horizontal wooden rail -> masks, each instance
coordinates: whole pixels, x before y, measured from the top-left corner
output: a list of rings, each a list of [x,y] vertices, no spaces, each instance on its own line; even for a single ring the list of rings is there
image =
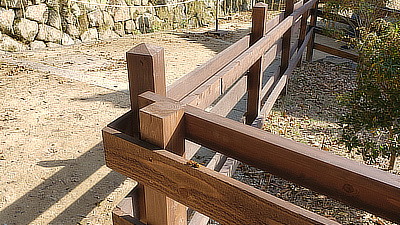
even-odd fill
[[[232,158],[239,159],[245,163],[276,175],[327,195],[335,199],[356,207],[370,212],[396,222],[400,222],[400,177],[354,161],[337,156],[306,145],[241,124],[200,110],[193,107],[186,106],[185,111],[186,135],[188,139],[208,147]]]
[[[347,52],[334,48],[322,44],[316,43],[314,43],[314,48],[317,50],[328,53],[332,55],[334,55],[342,58],[346,58],[351,60],[355,62],[358,62],[359,58],[358,55],[357,55]]]
[[[177,100],[181,100],[183,98],[207,80],[214,74],[224,67],[224,66],[235,58],[248,48],[249,44],[249,36],[244,37],[211,59],[180,79],[176,81],[167,88],[167,97]]]
[[[239,56],[233,60],[198,88],[181,100],[182,103],[192,105],[204,109],[209,105],[219,96],[223,93],[241,76],[268,50],[273,46],[290,27],[296,24],[298,18],[316,2],[316,0],[312,0],[301,6],[298,2],[294,7],[299,7],[293,14],[282,21],[278,27],[277,25],[281,19],[280,14],[273,19],[267,22],[266,27],[273,27],[271,31],[258,41],[254,45],[250,47]]]
[[[132,137],[106,126],[103,131],[105,154],[108,167],[172,198],[177,201],[222,223],[231,224],[338,224],[326,218],[313,213],[273,196],[202,166],[198,167],[192,164],[187,160],[175,154],[151,145],[138,139]]]

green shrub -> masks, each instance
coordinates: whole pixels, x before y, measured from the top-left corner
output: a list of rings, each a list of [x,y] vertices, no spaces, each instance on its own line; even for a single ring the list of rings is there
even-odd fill
[[[349,150],[356,149],[359,154],[362,154],[364,160],[370,163],[374,163],[378,157],[389,158],[389,170],[393,169],[396,157],[400,154],[400,51],[400,36],[399,27],[400,23],[392,23],[381,19],[377,19],[368,26],[359,29],[359,37],[353,40],[360,57],[357,69],[357,86],[353,92],[342,99],[342,103],[350,111],[340,119],[343,126],[342,140],[346,145]]]

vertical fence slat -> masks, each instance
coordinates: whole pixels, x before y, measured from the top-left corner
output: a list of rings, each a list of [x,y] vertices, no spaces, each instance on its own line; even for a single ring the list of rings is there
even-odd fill
[[[312,61],[314,45],[315,35],[315,28],[312,34],[312,35],[312,36],[309,43],[308,42],[307,50],[306,59],[309,63],[310,62]],[[317,1],[314,6],[310,9],[311,17],[310,25],[309,30],[314,27],[316,27],[317,18],[317,14],[318,6],[319,1]]]
[[[298,50],[301,47],[304,41],[307,31],[307,22],[309,10],[308,10],[304,13],[303,14],[301,19],[300,32],[298,40]],[[297,66],[300,66],[302,61],[301,56],[299,62]],[[306,4],[308,1],[309,0],[304,0],[304,4]]]
[[[250,67],[248,74],[248,78],[247,82],[248,88],[247,110],[246,119],[246,123],[249,124],[257,117],[260,107],[260,94],[262,83],[262,69],[263,57],[261,57],[255,64]],[[250,37],[250,45],[252,45],[258,40],[265,35],[266,29],[266,25],[268,5],[264,3],[258,2],[253,8],[252,31]]]
[[[291,28],[289,28],[284,34],[282,38],[282,47],[281,60],[280,75],[283,75],[287,68],[289,64],[290,58],[291,38]],[[287,17],[291,14],[293,13],[294,5],[294,0],[286,0],[286,8],[284,14],[285,19]]]

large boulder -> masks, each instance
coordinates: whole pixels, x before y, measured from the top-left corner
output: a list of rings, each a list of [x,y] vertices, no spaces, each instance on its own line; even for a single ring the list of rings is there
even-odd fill
[[[81,37],[82,42],[89,42],[98,40],[98,33],[96,28],[90,28],[82,34]]]
[[[58,11],[59,10],[51,9],[50,8],[48,18],[48,22],[47,24],[60,30],[61,28],[61,17]]]
[[[14,9],[13,11],[12,9],[7,10],[3,8],[0,7],[0,31],[2,31],[5,33],[11,34],[13,30],[13,25],[15,17]]]
[[[38,32],[38,23],[34,21],[23,18],[16,20],[14,24],[14,34],[22,40],[28,42],[30,42],[34,40]]]
[[[39,24],[39,29],[38,33],[36,37],[37,40],[41,40],[46,42],[50,42],[61,43],[62,35],[62,31],[50,26],[43,24]]]
[[[25,45],[15,40],[7,35],[3,34],[1,39],[0,40],[0,50],[12,52],[15,52],[27,50],[28,47]]]
[[[48,8],[46,4],[41,4],[37,5],[27,6],[25,13],[26,18],[40,23],[46,23],[48,19]]]
[[[88,18],[90,28],[91,27],[99,27],[103,25],[103,14],[99,9],[88,13]]]
[[[30,44],[30,48],[33,50],[37,50],[46,48],[46,44],[42,41],[34,40],[36,41],[31,42]]]
[[[27,2],[27,0],[0,0],[0,6],[8,8],[19,9],[20,9],[24,6],[28,5]]]

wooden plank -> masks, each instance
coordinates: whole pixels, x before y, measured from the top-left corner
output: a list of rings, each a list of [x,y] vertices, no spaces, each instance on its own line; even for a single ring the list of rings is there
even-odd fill
[[[241,39],[220,53],[188,74],[176,81],[168,87],[167,92],[168,97],[179,101],[180,100],[191,92],[198,87],[232,60],[248,48],[250,36],[246,36]]]
[[[184,110],[182,105],[178,103],[173,103],[166,101],[159,101],[142,108],[139,110],[140,132],[142,140],[168,150],[181,156],[184,156],[184,131],[183,116]],[[145,197],[147,217],[147,223],[154,225],[187,225],[187,217],[186,206],[174,201],[158,191],[148,186],[145,186]]]
[[[327,53],[333,55],[343,58],[346,58],[351,60],[355,62],[358,62],[359,58],[358,55],[357,55],[347,52],[337,49],[321,44],[317,43],[314,43],[314,49]]]
[[[152,91],[163,96],[166,96],[165,75],[164,48],[143,43],[136,46],[126,53],[128,73],[131,106],[132,112],[133,122],[131,125],[133,129],[133,133],[137,138],[139,135],[139,110],[137,96],[146,91]]]
[[[321,193],[348,204],[396,222],[400,222],[400,180],[397,176],[324,151],[274,135],[210,113],[202,111],[188,105],[185,109],[186,132],[187,138],[247,164],[271,173]]]
[[[229,224],[337,224],[337,223],[261,191],[202,166],[198,167],[182,157],[165,150],[163,150],[117,131],[106,126],[103,131],[106,160],[107,166],[118,172],[147,185],[160,192],[222,223]]]
[[[222,69],[211,78],[204,83],[197,89],[181,100],[183,103],[192,105],[201,108],[206,107],[217,98],[216,97],[223,93],[241,76],[269,49],[273,46],[290,27],[294,24],[296,20],[302,14],[299,14],[311,7],[317,0],[310,0],[307,4],[303,5],[290,16],[282,21],[279,26],[276,26],[262,38]],[[273,27],[273,23],[268,22],[267,25]],[[275,22],[279,20],[280,17],[275,17]]]
[[[311,7],[310,14],[311,16],[309,29],[311,29],[316,27],[317,18],[318,2],[320,1],[316,1],[312,8]],[[313,53],[315,37],[315,30],[310,40],[308,43],[306,56],[306,60],[309,62],[311,62],[313,57]]]
[[[263,64],[263,55],[249,68],[247,75],[247,92],[248,96],[247,101],[247,107],[246,122],[250,123],[257,117],[260,107],[260,93],[262,86]],[[264,3],[260,2],[253,7],[252,20],[252,31],[250,37],[250,45],[252,45],[262,37],[264,36],[267,31],[265,26],[267,19],[267,15],[268,5]]]

